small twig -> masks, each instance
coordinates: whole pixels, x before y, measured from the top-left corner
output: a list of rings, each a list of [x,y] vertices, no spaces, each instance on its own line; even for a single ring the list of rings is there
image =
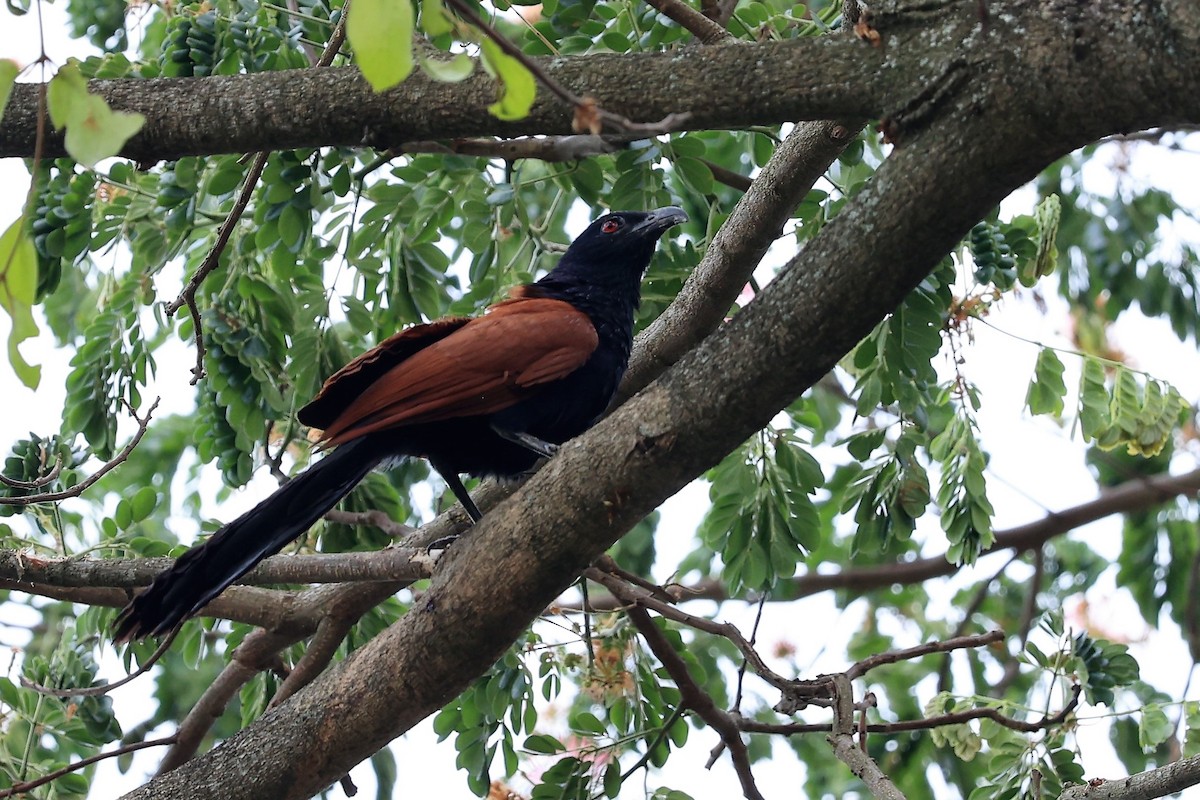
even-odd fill
[[[22,676],[20,682],[22,686],[42,694],[55,697],[84,697],[105,695],[118,688],[129,683],[149,671],[161,658],[166,653],[177,636],[179,631],[178,626],[168,635],[145,663],[136,670],[125,677],[115,682],[93,687],[60,689],[49,687],[31,682]]]
[[[600,557],[594,562],[594,566],[632,585],[651,593],[655,597],[663,602],[674,603],[675,599],[661,586],[623,568],[610,556],[606,554]]]
[[[674,709],[672,713],[660,728],[655,737],[648,745],[645,753],[621,775],[623,781],[627,779],[638,770],[645,766],[649,761],[655,749],[669,733],[670,729],[685,711],[681,705]]]
[[[250,201],[269,156],[268,150],[256,154],[244,181],[242,189],[234,205],[218,230],[216,240],[199,267],[176,299],[165,306],[166,315],[172,316],[186,305],[192,318],[197,352],[197,360],[190,383],[195,386],[205,375],[203,360],[206,350],[203,341],[203,332],[200,312],[196,304],[196,292],[205,278],[219,266],[219,260]]]
[[[692,678],[685,663],[653,621],[647,611],[636,605],[629,608],[626,613],[650,649],[663,665],[681,692],[681,706],[692,710],[719,734],[729,751],[745,797],[749,800],[765,800],[756,785],[750,766],[748,751],[733,717],[719,708],[712,699]]]
[[[21,490],[34,490],[42,488],[55,480],[61,473],[63,462],[61,456],[57,456],[55,465],[50,472],[45,475],[30,481],[23,481],[6,477],[0,473],[0,483],[11,488]]]
[[[458,15],[494,42],[505,54],[521,63],[534,77],[543,86],[561,101],[575,109],[577,130],[583,130],[593,126],[585,124],[594,118],[623,131],[652,135],[666,133],[675,129],[691,116],[690,112],[682,114],[671,113],[657,123],[638,123],[599,107],[593,98],[578,95],[555,80],[536,62],[529,58],[517,45],[501,34],[477,14],[465,0],[446,0],[446,4]]]
[[[1002,713],[995,707],[982,707],[914,720],[907,720],[891,723],[870,723],[865,726],[866,731],[873,734],[891,735],[961,724],[979,719],[989,719],[1004,727],[1015,731],[1028,733],[1040,731],[1064,723],[1077,706],[1082,687],[1076,684],[1072,689],[1072,697],[1059,713],[1033,722],[1017,720]],[[743,731],[754,733],[796,735],[827,732],[833,730],[830,723],[763,723],[752,720],[744,720],[739,724]]]
[[[114,458],[107,462],[85,480],[65,490],[17,497],[0,497],[0,505],[28,506],[32,504],[54,502],[79,496],[108,473],[127,460],[146,432],[153,413],[159,404],[160,398],[156,398],[143,418],[139,418],[135,410],[127,406],[129,412],[137,422],[139,427],[130,441]]]
[[[199,267],[176,299],[164,307],[167,316],[174,316],[184,305],[188,308],[194,327],[194,335],[197,352],[196,364],[192,371],[191,385],[195,385],[205,376],[204,357],[206,350],[203,341],[202,319],[196,303],[196,293],[200,285],[219,265],[220,256],[226,248],[235,228],[245,211],[255,190],[269,156],[269,151],[263,151],[256,154],[245,178],[242,189],[234,205],[218,230],[216,240]],[[345,37],[345,22],[348,15],[349,0],[346,1],[337,26],[331,34],[329,42],[316,65],[320,67],[329,66],[340,49]]]
[[[324,519],[337,524],[366,526],[378,529],[394,539],[398,539],[411,535],[416,529],[406,524],[394,521],[382,510],[377,509],[361,512],[352,512],[334,509],[324,514]]]
[[[993,583],[999,579],[1018,558],[1019,554],[1015,554],[1006,561],[1004,565],[991,576],[981,581],[971,602],[962,612],[962,619],[951,634],[952,638],[964,635],[974,620],[977,613],[990,594]],[[946,691],[949,685],[951,662],[950,654],[946,654],[939,669],[937,688],[938,692]]]
[[[1034,551],[1034,573],[1029,582],[1023,606],[1017,638],[1017,650],[1022,650],[1025,646],[1038,610],[1037,598],[1040,593],[1045,574],[1044,548],[1039,546]],[[992,686],[990,694],[998,698],[1003,697],[1009,687],[1019,674],[1019,661],[1009,653],[1004,673]]]
[[[859,748],[864,754],[868,752],[867,740],[868,726],[868,718],[867,709],[877,707],[877,696],[872,692],[867,692],[864,696],[863,700],[858,709],[858,722]]]
[[[727,186],[743,192],[749,191],[753,181],[752,179],[714,163],[706,159],[698,159],[709,168],[715,180]]]
[[[1003,641],[1005,634],[1001,631],[995,630],[985,634],[956,637],[940,641],[930,642],[913,647],[874,655],[855,663],[844,674],[850,679],[854,679],[880,666],[921,657],[929,654],[946,652],[957,649],[981,647]]]
[[[646,0],[647,4],[678,24],[689,32],[704,45],[712,44],[733,39],[732,35],[721,25],[680,0]]]
[[[282,442],[277,453],[272,455],[269,444],[275,421],[268,421],[266,430],[262,445],[263,454],[270,473],[281,486],[290,479],[283,471],[281,466],[283,457],[288,445],[287,441]]]
[[[842,674],[852,680],[879,666],[961,648],[986,646],[1003,640],[1003,631],[993,631],[984,635],[958,637],[941,641],[935,641],[914,647],[877,654],[855,663]],[[835,698],[833,680],[836,676],[824,675],[815,679],[791,681],[780,687],[783,696],[773,709],[780,713],[790,714],[812,705],[828,705],[830,700]]]
[[[744,655],[742,662],[739,667],[736,693],[732,709],[735,713],[740,712],[741,703],[743,695],[743,688],[745,673],[748,665],[748,661]],[[754,623],[748,641],[748,645],[753,648],[756,644],[757,633],[761,622],[768,594],[764,593],[759,601]]]
[[[339,21],[331,33],[327,44],[321,56],[316,63],[316,67],[327,67],[331,65],[334,59],[340,51],[346,37],[346,25],[352,0],[344,0]]]
[[[100,761],[113,757],[117,757],[146,748],[163,746],[172,744],[175,739],[174,735],[158,739],[130,744],[111,751],[94,755],[47,774],[35,780],[16,784],[6,790],[0,790],[0,798],[6,798],[25,793],[51,782],[67,774],[77,771]]]
[[[836,756],[848,766],[855,775],[861,779],[871,793],[882,800],[906,800],[904,796],[873,759],[855,745],[853,733],[855,729],[854,714],[855,708],[850,677],[844,673],[833,676],[835,701],[832,731],[827,738]]]
[[[579,583],[582,601],[582,609],[584,636],[584,640],[587,646],[588,666],[588,670],[593,670],[595,666],[595,649],[591,625],[591,612],[589,609],[587,581],[587,577],[580,577]]]
[[[734,625],[721,623],[684,612],[657,597],[654,592],[638,587],[631,586],[618,578],[595,567],[585,570],[584,575],[593,581],[605,586],[614,596],[633,607],[641,606],[655,611],[665,617],[705,632],[727,638],[739,648],[758,676],[776,688],[786,692],[794,687],[795,682],[780,676],[768,667],[762,658]]]

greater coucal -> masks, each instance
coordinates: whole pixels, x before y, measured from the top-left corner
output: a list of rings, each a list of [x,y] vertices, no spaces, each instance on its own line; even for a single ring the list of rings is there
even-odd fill
[[[322,431],[320,444],[334,449],[259,504],[180,557],[122,610],[117,619],[115,637],[118,642],[169,632],[261,561],[303,533],[381,462],[398,457],[427,457],[475,522],[481,517],[458,475],[515,477],[531,469],[539,457],[552,455],[558,445],[589,428],[608,406],[627,367],[641,280],[660,235],[688,218],[681,208],[668,207],[649,212],[617,212],[597,218],[571,245],[552,271],[535,283],[518,287],[479,317],[448,318],[405,329],[349,363],[327,381],[315,399],[297,413],[301,422]]]

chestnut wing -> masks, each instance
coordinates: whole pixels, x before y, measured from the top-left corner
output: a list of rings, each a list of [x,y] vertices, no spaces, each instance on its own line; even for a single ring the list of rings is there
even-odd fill
[[[453,333],[472,320],[468,317],[440,319],[431,323],[412,326],[395,334],[349,362],[326,380],[316,397],[297,412],[297,417],[304,425],[319,429],[327,428],[369,387],[386,373],[418,352]]]
[[[565,301],[541,298],[516,298],[495,305],[483,317],[471,319],[395,364],[365,385],[356,384],[357,393],[325,427],[322,442],[335,445],[374,431],[447,419],[490,414],[515,404],[542,384],[565,377],[584,364],[598,346],[597,332],[588,316]]]

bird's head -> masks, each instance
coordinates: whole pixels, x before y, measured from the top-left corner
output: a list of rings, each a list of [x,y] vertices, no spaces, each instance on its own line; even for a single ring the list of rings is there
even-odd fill
[[[688,220],[687,214],[679,207],[670,206],[647,212],[621,211],[606,214],[593,221],[572,243],[548,278],[552,280],[568,277],[594,284],[616,283],[626,285],[631,280],[639,282],[649,263],[658,239],[670,228]]]

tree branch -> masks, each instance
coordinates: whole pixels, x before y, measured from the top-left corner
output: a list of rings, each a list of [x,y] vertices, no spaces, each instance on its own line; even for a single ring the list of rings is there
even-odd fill
[[[1060,796],[1060,800],[1149,800],[1174,794],[1200,783],[1200,756],[1190,756],[1152,770],[1146,771],[1124,778],[1110,780],[1094,779],[1085,784],[1066,787]]]
[[[647,3],[691,33],[703,44],[716,44],[733,38],[724,27],[693,8],[681,0],[646,0]]]
[[[734,208],[674,301],[639,337],[617,401],[632,396],[717,328],[730,312],[734,302],[771,244],[779,238],[794,209],[853,138],[863,123],[853,120],[799,123],[778,148]]]
[[[1102,491],[1098,498],[1058,512],[1053,512],[1036,521],[998,532],[991,553],[1011,548],[1017,555],[1037,550],[1056,537],[1111,515],[1143,510],[1179,497],[1194,497],[1200,494],[1200,469],[1177,475],[1159,475],[1134,479]],[[846,590],[860,593],[897,584],[908,585],[954,574],[962,568],[941,555],[907,561],[862,567],[828,573],[810,573],[799,576],[784,584],[771,597],[771,601],[791,601],[827,591]],[[676,601],[695,599],[720,601],[730,599],[725,587],[717,580],[705,580],[688,586],[671,586],[666,589]],[[595,611],[619,607],[619,599],[602,597],[591,597],[590,604]]]
[[[94,80],[88,85],[115,109],[145,114],[145,127],[124,146],[121,155],[146,164],[191,155],[329,146],[390,148],[404,142],[478,137],[573,133],[574,110],[542,92],[526,119],[499,121],[486,110],[495,99],[495,81],[480,70],[460,83],[437,82],[417,71],[395,89],[375,94],[355,69],[336,67],[201,78]],[[530,59],[547,77],[577,97],[593,97],[602,108],[629,120],[661,120],[673,114],[687,115],[686,129],[726,128],[846,115],[879,116],[888,105],[887,98],[911,94],[919,88],[899,71],[887,71],[877,49],[841,36],[654,53],[612,54]],[[37,86],[17,83],[0,124],[0,157],[31,156],[35,145]],[[47,132],[46,156],[63,155],[62,132]],[[807,68],[822,62],[820,72]]]
[[[692,710],[720,735],[722,741],[729,751],[745,797],[749,800],[765,800],[756,785],[750,766],[748,751],[733,716],[716,706],[715,702],[692,678],[684,662],[644,609],[634,605],[625,612],[651,650],[670,675],[680,691],[683,706]]]
[[[421,548],[395,547],[377,551],[328,554],[278,555],[266,559],[239,580],[238,585],[362,582],[389,580],[415,580],[430,576],[431,564]],[[11,581],[15,589],[37,594],[40,588],[98,587],[132,588],[146,585],[160,572],[174,564],[174,559],[167,557],[99,560],[72,558],[43,559],[8,550],[0,550],[0,581]]]
[[[78,497],[108,473],[127,460],[145,434],[152,416],[161,399],[157,397],[143,417],[139,417],[131,407],[128,411],[138,424],[138,429],[124,448],[89,477],[66,490],[13,497],[0,497],[0,505],[28,506],[32,504],[56,502],[69,498]]]
[[[884,800],[906,800],[904,796],[873,759],[856,745],[853,736],[855,729],[855,709],[850,678],[845,674],[833,675],[834,697],[834,720],[831,732],[827,738],[837,758],[845,763],[875,797]]]
[[[65,775],[80,770],[105,759],[122,756],[139,750],[167,745],[171,743],[174,737],[167,737],[158,739],[129,744],[108,752],[101,753],[85,758],[42,776],[36,780],[17,783],[9,788],[0,791],[0,798],[6,798],[25,793],[52,782]]]

